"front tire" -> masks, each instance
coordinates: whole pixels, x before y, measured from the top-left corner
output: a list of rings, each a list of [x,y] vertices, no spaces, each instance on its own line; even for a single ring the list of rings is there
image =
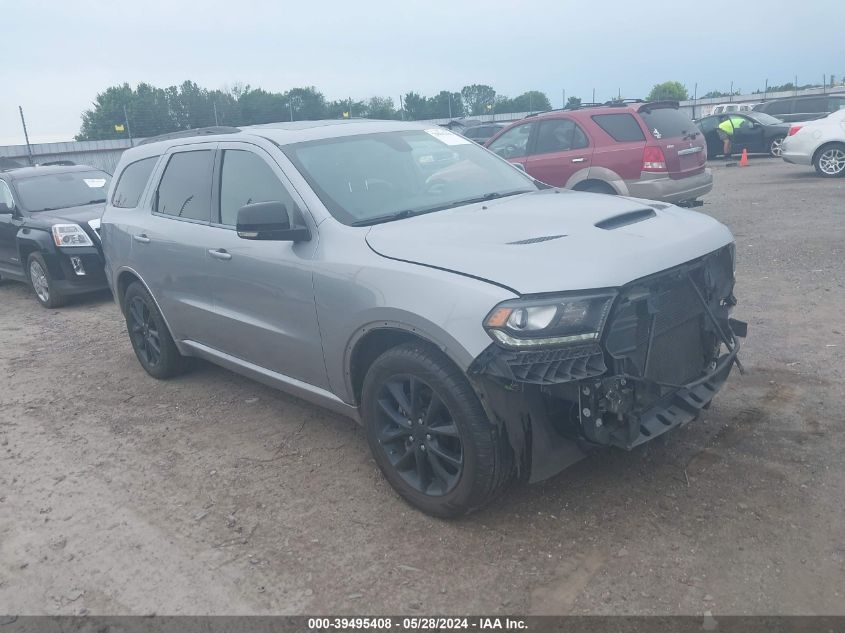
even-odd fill
[[[783,151],[782,146],[785,136],[777,136],[772,139],[770,143],[769,150],[770,155],[777,158],[781,158]]]
[[[55,284],[50,274],[46,262],[40,253],[35,252],[30,254],[27,260],[27,275],[31,286],[39,303],[44,307],[50,309],[54,309],[63,306],[66,302],[66,298],[55,288]]]
[[[138,361],[149,375],[157,379],[167,379],[184,372],[187,367],[187,359],[180,354],[170,334],[166,324],[152,296],[140,282],[135,281],[129,285],[124,295],[123,304],[128,333]]]
[[[459,516],[489,502],[502,490],[511,478],[512,470],[511,450],[500,430],[490,423],[474,391],[462,372],[438,349],[423,344],[409,343],[388,350],[374,361],[364,380],[362,396],[362,411],[368,442],[376,462],[390,484],[408,503],[430,515],[446,518]]]
[[[834,143],[819,150],[814,160],[814,166],[818,174],[823,177],[840,177],[845,175],[845,144],[838,143]]]

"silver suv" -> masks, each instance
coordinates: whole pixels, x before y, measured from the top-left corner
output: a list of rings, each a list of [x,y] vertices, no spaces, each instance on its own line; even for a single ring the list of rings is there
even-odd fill
[[[101,224],[107,278],[125,318],[134,351],[146,372],[162,380],[185,370],[187,357],[200,357],[349,416],[363,425],[375,460],[392,486],[414,506],[437,516],[455,516],[487,503],[515,477],[532,482],[549,478],[597,447],[630,449],[696,417],[720,389],[734,365],[745,325],[728,317],[734,301],[734,247],[729,229],[707,216],[662,203],[549,188],[485,149],[444,129],[398,122],[324,121],[199,130],[160,137],[122,154]]]

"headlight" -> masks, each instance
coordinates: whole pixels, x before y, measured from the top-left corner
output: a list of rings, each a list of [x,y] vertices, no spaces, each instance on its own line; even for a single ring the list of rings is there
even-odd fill
[[[598,340],[616,295],[612,293],[596,293],[594,294],[569,295],[537,299],[523,299],[506,301],[496,306],[484,320],[484,327],[495,341],[509,347],[520,348],[567,344]]]
[[[93,244],[86,232],[77,224],[56,224],[52,226],[52,234],[56,246],[61,247],[92,246]]]

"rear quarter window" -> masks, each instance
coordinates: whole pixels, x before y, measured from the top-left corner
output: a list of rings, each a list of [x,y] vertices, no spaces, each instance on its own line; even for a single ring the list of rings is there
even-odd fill
[[[634,117],[628,113],[623,113],[619,114],[607,114],[593,115],[592,120],[613,139],[618,142],[628,142],[645,141],[645,137],[640,126]]]
[[[112,206],[120,208],[137,208],[141,195],[145,189],[150,176],[160,156],[155,156],[131,163],[124,169],[120,175],[112,197]]]
[[[682,137],[696,130],[696,126],[688,116],[680,110],[672,108],[656,108],[651,110],[645,109],[639,111],[639,113],[652,136],[657,139]]]

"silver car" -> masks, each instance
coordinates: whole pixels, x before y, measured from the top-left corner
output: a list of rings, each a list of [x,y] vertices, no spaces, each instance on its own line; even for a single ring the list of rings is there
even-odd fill
[[[125,318],[133,349],[146,372],[162,380],[184,371],[188,357],[203,358],[353,418],[363,425],[376,462],[398,493],[423,512],[453,517],[489,502],[510,480],[546,480],[599,446],[630,449],[696,417],[722,386],[735,363],[745,325],[728,317],[734,302],[734,245],[728,229],[710,217],[666,204],[549,188],[478,145],[444,129],[400,122],[325,121],[200,130],[160,137],[122,154],[101,224],[107,278]]]

